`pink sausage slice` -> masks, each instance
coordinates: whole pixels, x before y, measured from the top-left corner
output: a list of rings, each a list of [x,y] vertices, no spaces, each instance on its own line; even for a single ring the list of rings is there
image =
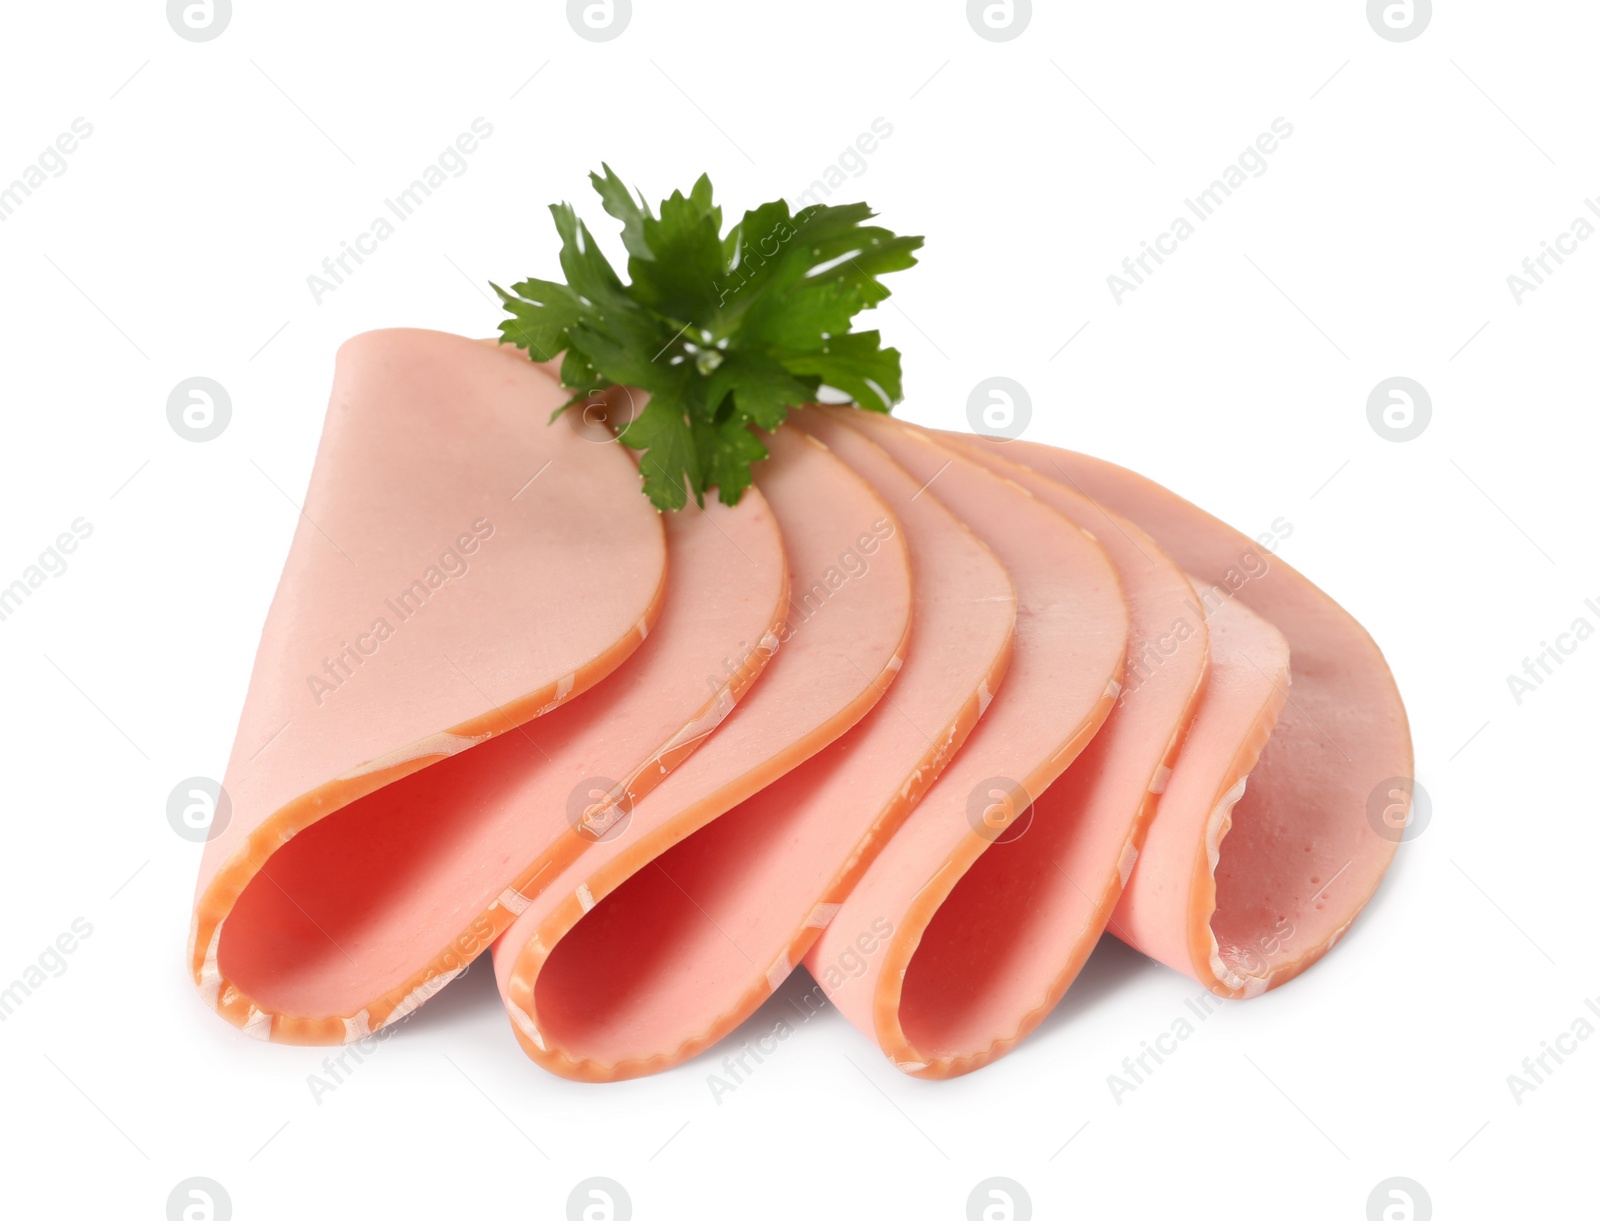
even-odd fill
[[[245,720],[300,683],[332,631],[350,631],[367,613],[396,619],[392,637],[311,716],[302,706],[277,741],[263,749],[255,732],[241,734],[227,782],[238,812],[269,781],[304,792],[252,833],[238,858],[203,886],[193,969],[205,998],[250,1034],[294,1043],[356,1039],[422,1004],[509,923],[521,905],[518,890],[586,845],[568,822],[570,799],[604,775],[639,789],[680,760],[732,705],[766,654],[737,676],[722,672],[722,658],[780,623],[787,583],[777,526],[761,498],[668,523],[675,577],[656,616],[662,522],[649,508],[631,528],[639,478],[618,446],[594,444],[565,423],[545,423],[561,392],[518,356],[455,337],[384,333],[345,348],[307,511],[321,529],[303,529],[273,609]],[[394,606],[400,573],[425,569],[437,535],[464,513],[497,523],[464,572],[403,620]],[[581,654],[551,641],[590,639],[597,622],[637,651],[605,682],[575,701],[567,696],[594,681],[568,668]],[[337,573],[346,551],[358,579]],[[314,785],[307,758],[327,768]],[[278,749],[305,722],[291,752]],[[379,746],[373,724],[395,734]],[[544,704],[507,693],[533,690]],[[530,672],[529,657],[554,663]]]
[[[1282,916],[1274,916],[1272,930],[1256,944],[1219,943],[1210,923],[1216,909],[1219,850],[1231,828],[1233,811],[1290,694],[1290,653],[1282,633],[1235,601],[1217,601],[1210,615],[1212,659],[1200,705],[1167,781],[1145,848],[1113,919],[1114,931],[1131,946],[1205,983],[1214,993],[1239,999],[1264,991],[1270,978],[1271,958],[1292,939],[1294,930]],[[1270,872],[1279,867],[1270,859],[1237,860],[1230,854],[1231,867]],[[1196,608],[1211,604],[1217,593],[1203,585],[1190,605]]]
[[[541,894],[493,948],[497,978],[520,1045],[533,1060],[567,1078],[616,1081],[668,1067],[703,1047],[743,1010],[758,1004],[789,971],[788,944],[816,913],[817,898],[849,871],[849,846],[870,832],[875,795],[865,818],[851,807],[786,809],[808,799],[804,781],[790,788],[787,778],[814,774],[806,759],[832,761],[834,752],[817,753],[854,727],[878,722],[885,688],[901,691],[912,612],[912,571],[903,528],[886,501],[821,444],[793,428],[781,428],[766,441],[773,456],[756,467],[756,481],[780,521],[794,583],[783,641],[760,682],[707,743]],[[981,549],[968,542],[959,560],[998,601],[977,611],[970,628],[987,665],[1004,650],[1010,591],[985,565]],[[965,695],[946,693],[933,715],[958,719],[980,680],[974,677]],[[908,782],[903,753],[892,762],[894,787]],[[943,649],[946,660],[973,669],[968,653]],[[929,743],[917,733],[913,753],[929,757]],[[919,676],[913,694],[927,689]]]
[[[1128,613],[1115,570],[1100,546],[1075,524],[1026,490],[895,420],[855,410],[835,416],[877,441],[911,475],[920,496],[935,495],[997,554],[1010,573],[1018,604],[1012,662],[1004,685],[962,749],[868,869],[804,962],[841,1010],[906,1073],[938,1079],[973,1070],[1016,1045],[1060,993],[1063,969],[1079,930],[1062,926],[1081,900],[1066,897],[1051,857],[1027,851],[1043,820],[1059,812],[1029,808],[1080,754],[1110,712],[1119,690],[1128,638]],[[1009,890],[961,882],[993,853],[1016,860]],[[1015,843],[994,842],[1020,833]]]
[[[543,1028],[538,1047],[529,1032],[538,1026],[525,1010],[518,1024],[535,1059],[569,1077],[605,1081],[670,1067],[721,1038],[765,1001],[820,934],[857,878],[961,745],[998,689],[1010,657],[1016,599],[1005,570],[982,543],[873,444],[859,433],[810,410],[789,415],[897,509],[910,553],[914,600],[910,649],[889,693],[854,728],[818,754],[670,849],[624,882],[566,934],[547,917],[536,935],[548,958],[524,950],[515,969],[537,1008],[559,1013],[562,993],[581,998],[581,1019]],[[777,672],[721,732],[729,734],[786,680]],[[693,760],[678,774],[682,784],[700,769]],[[639,929],[651,929],[647,954],[638,946]]]
[[[1050,478],[1061,479],[1146,529],[1172,558],[1210,591],[1208,606],[1237,603],[1273,625],[1288,644],[1292,682],[1284,685],[1284,711],[1231,812],[1231,828],[1217,850],[1215,908],[1208,920],[1221,960],[1250,966],[1249,974],[1230,967],[1245,986],[1222,988],[1225,995],[1251,995],[1289,980],[1321,957],[1337,942],[1373,894],[1396,850],[1397,838],[1378,829],[1393,792],[1409,795],[1414,762],[1406,714],[1388,666],[1369,635],[1352,616],[1297,571],[1245,536],[1160,485],[1115,465],[1071,452],[1019,441],[1004,443],[1002,453]],[[1131,878],[1127,904],[1138,903],[1153,843]],[[1189,972],[1211,984],[1228,982],[1191,956]]]
[[[1145,868],[1141,850],[1159,799],[1166,811],[1173,791],[1168,782],[1181,743],[1195,718],[1207,669],[1209,632],[1190,581],[1144,530],[1069,487],[1007,460],[993,445],[967,438],[958,448],[1009,478],[1096,537],[1116,568],[1130,614],[1127,656],[1119,701],[1106,723],[1073,765],[1035,803],[1035,820],[1024,837],[998,843],[976,863],[956,888],[1015,893],[1031,888],[1055,914],[1056,939],[1047,951],[1042,939],[1033,952],[1053,954],[1060,973],[1048,1003],[1054,1005],[1081,968],[1108,923],[1124,934],[1124,914],[1113,915],[1137,860]],[[919,970],[933,987],[942,973],[983,977],[996,952],[983,942],[983,925],[941,914],[934,919],[942,963],[925,946],[907,977],[907,990],[917,985]],[[1039,870],[1040,860],[1052,862],[1054,870]]]

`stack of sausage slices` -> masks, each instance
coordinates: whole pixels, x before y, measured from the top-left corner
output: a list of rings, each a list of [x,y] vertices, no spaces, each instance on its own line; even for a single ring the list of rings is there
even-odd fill
[[[1266,548],[1140,475],[1071,451],[932,431],[858,408],[794,409],[742,500],[660,514],[640,495],[637,457],[579,411],[544,424],[566,396],[548,371],[515,352],[436,332],[371,332],[344,345],[305,510],[267,619],[197,891],[189,964],[206,1002],[249,1035],[295,1044],[355,1041],[404,1019],[487,950],[516,1040],[540,1066],[575,1080],[613,1080],[662,1071],[727,1035],[804,963],[833,1004],[904,1073],[936,1079],[975,1070],[1017,1046],[1061,998],[1106,932],[1227,997],[1248,999],[1295,977],[1335,945],[1378,885],[1404,828],[1413,766],[1406,714],[1380,651],[1355,619]]]

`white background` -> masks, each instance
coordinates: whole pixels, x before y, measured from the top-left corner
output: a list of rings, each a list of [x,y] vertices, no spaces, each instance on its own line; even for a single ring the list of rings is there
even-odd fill
[[[79,916],[94,932],[0,1027],[7,1213],[161,1219],[174,1184],[200,1174],[224,1184],[237,1218],[565,1214],[568,1191],[590,1174],[622,1182],[638,1217],[962,1217],[978,1180],[1004,1174],[1025,1186],[1037,1217],[1364,1217],[1373,1185],[1395,1174],[1423,1183],[1438,1218],[1592,1216],[1599,1037],[1517,1104],[1505,1080],[1600,997],[1595,935],[1595,641],[1518,705],[1505,679],[1600,597],[1594,533],[1596,240],[1518,304],[1505,280],[1600,195],[1594,4],[1453,2],[1411,43],[1380,39],[1358,1],[1042,5],[1012,42],[981,40],[956,2],[636,3],[630,26],[611,43],[580,40],[557,3],[238,2],[226,32],[200,45],[177,37],[156,1],[6,5],[0,37],[0,185],[19,175],[79,116],[94,132],[0,227],[4,437],[0,455],[0,584],[10,583],[79,516],[94,534],[0,629],[7,767],[0,984],[20,975]],[[1018,379],[1035,404],[1031,436],[1136,466],[1254,535],[1281,515],[1294,524],[1280,554],[1350,607],[1386,649],[1407,700],[1433,823],[1401,852],[1378,898],[1329,960],[1277,993],[1224,1008],[1120,1106],[1105,1077],[1175,1019],[1199,986],[1110,942],[1031,1041],[987,1070],[946,1084],[904,1079],[833,1010],[813,1020],[718,1105],[705,1057],[655,1079],[595,1088],[549,1078],[521,1056],[481,963],[317,1102],[306,1082],[328,1052],[255,1043],[205,1011],[187,980],[183,952],[199,849],[170,831],[164,802],[178,780],[222,771],[256,642],[311,466],[337,344],[366,328],[405,324],[487,335],[498,318],[483,282],[557,271],[546,203],[566,197],[603,222],[584,175],[604,158],[655,200],[708,169],[729,211],[806,189],[879,116],[894,128],[845,189],[928,246],[875,320],[906,355],[907,418],[960,428],[971,386],[992,374]],[[305,280],[480,115],[495,129],[468,164],[337,291],[316,303]],[[1295,134],[1143,287],[1117,305],[1105,280],[1281,115]],[[234,418],[216,441],[189,443],[166,423],[167,392],[195,374],[228,387]],[[1386,442],[1366,422],[1368,391],[1394,374],[1427,386],[1435,414],[1418,440]],[[801,977],[744,1034],[769,1031]]]

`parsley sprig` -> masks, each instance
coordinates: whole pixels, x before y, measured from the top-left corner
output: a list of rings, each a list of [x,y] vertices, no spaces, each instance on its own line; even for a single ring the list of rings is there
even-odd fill
[[[878,277],[913,265],[922,240],[866,223],[875,215],[864,203],[810,206],[793,215],[782,199],[749,210],[724,236],[709,177],[702,175],[687,195],[678,190],[660,204],[658,216],[605,165],[590,177],[607,213],[621,223],[630,283],[623,283],[570,203],[552,204],[566,284],[533,278],[496,290],[510,316],[500,324],[502,339],[545,361],[561,351],[560,379],[574,394],[555,414],[613,386],[635,386],[650,393],[649,405],[618,435],[621,442],[643,452],[644,492],[658,509],[678,509],[715,486],[723,503],[736,504],[751,481],[751,465],[768,455],[753,429],[773,431],[791,407],[814,401],[823,385],[848,395],[862,408],[885,412],[902,397],[900,352],[881,345],[878,331],[849,331],[854,315],[890,295]]]

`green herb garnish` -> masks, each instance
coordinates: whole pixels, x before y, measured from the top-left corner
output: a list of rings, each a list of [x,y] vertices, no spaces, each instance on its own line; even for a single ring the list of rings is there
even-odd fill
[[[724,235],[708,176],[661,202],[658,217],[606,166],[590,178],[608,213],[621,223],[630,283],[623,283],[569,203],[552,204],[566,284],[532,278],[497,291],[511,317],[499,324],[503,339],[542,361],[564,351],[559,378],[574,395],[558,412],[612,386],[635,386],[650,393],[649,406],[619,434],[620,442],[643,452],[644,492],[658,509],[677,509],[714,486],[725,504],[736,504],[751,480],[751,464],[768,456],[752,427],[770,432],[782,423],[790,407],[814,401],[822,385],[849,395],[859,407],[886,413],[901,397],[900,352],[881,346],[878,331],[849,331],[854,314],[890,296],[877,277],[912,266],[923,240],[864,223],[875,215],[865,204],[809,206],[794,216],[782,199],[754,208]]]

